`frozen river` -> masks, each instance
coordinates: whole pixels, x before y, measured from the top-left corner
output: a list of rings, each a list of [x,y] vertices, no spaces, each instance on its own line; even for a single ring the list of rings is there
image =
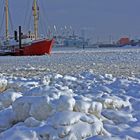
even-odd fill
[[[70,49],[62,48],[64,50],[54,49],[51,56],[14,57],[10,56],[0,57],[0,140],[140,140],[140,62],[140,49],[125,48],[123,49],[87,49],[83,50],[77,49]]]
[[[10,75],[12,71],[12,74],[17,75],[22,75],[26,76],[46,73],[47,72],[53,72],[63,74],[75,74],[92,69],[95,74],[112,74],[115,76],[129,76],[134,75],[139,76],[140,74],[140,48],[134,49],[131,48],[127,49],[126,48],[122,49],[113,49],[115,48],[107,49],[84,49],[86,50],[78,49],[71,49],[63,48],[63,50],[57,49],[53,49],[51,56],[42,56],[22,57],[18,57],[8,56],[0,57],[0,72]]]

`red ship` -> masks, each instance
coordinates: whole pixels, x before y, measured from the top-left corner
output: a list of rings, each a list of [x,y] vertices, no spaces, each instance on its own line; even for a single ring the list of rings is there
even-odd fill
[[[28,45],[29,44],[24,45],[20,48],[13,49],[11,54],[17,56],[24,56],[37,55],[41,55],[50,54],[52,49],[53,43],[54,45],[54,40],[52,39],[53,40],[43,39],[45,40],[40,40],[36,41],[38,40],[32,42],[32,43]]]
[[[5,16],[6,40],[2,42],[0,42],[0,55],[6,55],[23,56],[38,55],[42,55],[49,54],[51,53],[52,47],[54,43],[54,39],[50,39],[44,38],[43,39],[38,36],[38,32],[39,8],[36,0],[34,0],[32,9],[33,13],[34,21],[34,31],[32,34],[30,31],[28,35],[23,35],[21,31],[21,26],[19,26],[19,35],[15,30],[14,39],[9,39],[8,26],[9,25],[8,20],[9,15],[8,0],[5,1],[5,6],[4,10],[5,12]]]

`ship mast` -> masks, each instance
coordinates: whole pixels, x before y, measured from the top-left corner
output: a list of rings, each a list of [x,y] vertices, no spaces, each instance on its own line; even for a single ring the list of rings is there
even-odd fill
[[[5,3],[5,31],[6,39],[7,41],[9,37],[8,28],[9,23],[8,18],[9,17],[8,10],[8,0],[6,0]]]
[[[38,11],[37,2],[38,1],[34,0],[33,5],[33,9],[34,23],[34,28],[35,40],[38,38]]]

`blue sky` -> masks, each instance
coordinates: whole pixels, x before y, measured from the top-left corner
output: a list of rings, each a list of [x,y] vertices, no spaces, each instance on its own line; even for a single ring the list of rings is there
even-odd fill
[[[45,12],[42,17],[45,22],[46,25],[51,26],[55,25],[58,27],[71,26],[76,30],[81,30],[79,29],[86,28],[86,32],[90,32],[90,36],[92,34],[93,38],[99,38],[103,40],[107,40],[111,35],[114,39],[116,39],[122,36],[136,37],[140,37],[140,0],[39,0],[43,8],[42,8]],[[14,28],[19,25],[23,25],[24,23],[25,17],[25,13],[27,13],[32,10],[28,8],[31,4],[33,0],[9,0],[11,12],[13,19]]]

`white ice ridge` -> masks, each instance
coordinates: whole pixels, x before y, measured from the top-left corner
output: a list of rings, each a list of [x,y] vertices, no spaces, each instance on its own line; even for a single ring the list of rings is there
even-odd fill
[[[5,89],[6,91],[7,84],[7,80],[3,78],[0,77],[0,93],[4,91]]]
[[[74,75],[62,75],[54,73],[40,76],[36,76],[27,78],[10,76],[10,77],[1,75],[0,82],[0,140],[140,140],[140,110],[139,112],[140,105],[140,78],[138,77],[118,78],[108,74],[102,75],[96,75],[91,71],[72,76]]]

